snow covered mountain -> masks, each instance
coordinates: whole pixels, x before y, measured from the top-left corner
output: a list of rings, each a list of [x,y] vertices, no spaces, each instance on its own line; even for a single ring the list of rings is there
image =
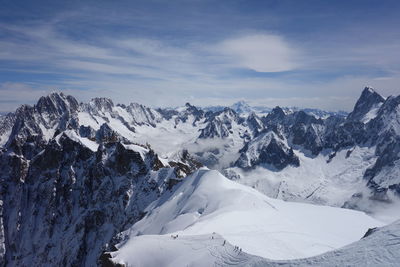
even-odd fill
[[[277,149],[271,154],[282,160],[291,153],[282,154],[282,151],[291,151],[287,148],[293,149],[293,155],[299,159],[299,164],[287,164],[281,165],[280,161],[267,167],[257,163],[251,170],[246,170],[247,165],[234,164],[232,168],[224,169],[224,173],[233,179],[256,188],[267,195],[288,200],[306,201],[337,206],[344,206],[374,212],[376,207],[382,205],[397,205],[399,192],[399,156],[398,152],[399,136],[399,97],[391,97],[384,99],[370,88],[365,88],[352,113],[346,118],[339,116],[332,116],[326,119],[318,119],[302,111],[287,114],[279,107],[273,109],[268,115],[261,118],[267,132],[282,137],[274,140],[281,140],[281,149]],[[238,162],[248,162],[246,153],[252,155],[256,159],[260,159],[266,156],[254,152],[248,153],[245,146],[260,147],[267,133],[262,133],[246,143]]]
[[[71,129],[78,135],[83,143],[90,144],[101,142],[101,139],[118,140],[150,145],[165,158],[172,158],[186,149],[194,158],[211,168],[222,170],[230,177],[241,178],[237,180],[249,185],[249,177],[254,177],[254,168],[266,173],[252,185],[265,192],[262,183],[271,186],[271,180],[264,181],[274,169],[286,171],[294,166],[310,169],[318,161],[336,162],[337,165],[348,166],[347,161],[351,161],[353,165],[363,165],[362,169],[349,170],[345,173],[355,173],[350,180],[356,181],[352,186],[355,190],[339,203],[325,197],[325,191],[334,190],[326,186],[334,180],[333,175],[318,164],[317,169],[321,169],[320,175],[315,169],[311,183],[303,182],[301,192],[291,189],[293,177],[281,179],[279,185],[271,190],[273,196],[279,195],[285,199],[310,200],[310,194],[314,191],[311,200],[333,205],[351,205],[363,209],[356,201],[357,197],[382,199],[392,198],[391,194],[398,194],[398,158],[397,152],[399,134],[398,109],[399,96],[385,99],[371,88],[366,87],[356,104],[353,112],[346,118],[340,115],[333,115],[325,119],[318,118],[304,111],[290,111],[277,107],[264,116],[258,116],[253,112],[244,118],[231,108],[208,112],[188,104],[179,109],[153,109],[134,103],[127,106],[114,104],[110,99],[96,98],[87,103],[79,104],[73,97],[55,93],[41,98],[34,107],[22,106],[16,112],[0,117],[0,145],[18,150],[30,158],[39,151],[29,151],[33,148],[39,150],[57,133]],[[239,102],[233,108],[249,111],[249,106],[244,102]],[[263,136],[276,136],[271,144],[256,144],[265,141]],[[363,150],[363,155],[353,161],[352,151]],[[366,182],[370,192],[362,192],[358,186]],[[286,187],[291,195],[277,193]],[[339,165],[336,155],[346,155]],[[259,147],[251,152],[247,149]],[[252,170],[242,173],[251,166]],[[356,196],[349,202],[351,195]]]
[[[160,157],[147,145],[136,144],[127,139],[134,133],[134,125],[150,125],[162,117],[150,116],[158,113],[140,106],[130,106],[126,109],[115,105],[108,99],[94,99],[88,104],[79,105],[74,98],[60,94],[55,93],[40,99],[35,107],[23,106],[14,113],[6,116],[2,122],[2,140],[4,144],[0,150],[1,234],[1,263],[10,266],[95,266],[102,252],[112,245],[112,238],[142,217],[144,208],[166,190],[170,190],[180,179],[193,171],[201,165],[183,152],[179,160],[168,160]],[[137,108],[138,112],[134,114],[126,113],[131,109]]]
[[[273,108],[262,106],[253,106],[249,105],[246,101],[241,100],[233,104],[229,107],[237,113],[242,116],[247,116],[252,113],[255,113],[261,116],[265,116],[271,112]],[[298,111],[302,111],[317,118],[326,118],[330,116],[338,116],[345,117],[349,114],[344,111],[327,111],[319,109],[310,108],[288,107],[282,107],[286,114],[289,114]],[[202,110],[215,112],[223,110],[226,107],[222,106],[209,106],[201,108],[204,109]]]
[[[366,123],[375,117],[377,112],[382,104],[386,100],[376,92],[370,87],[366,87],[362,93],[361,97],[357,102],[355,106],[353,111],[348,115],[347,120],[352,121],[361,121]]]
[[[368,212],[380,220],[390,222],[399,218],[400,194],[400,96],[391,96],[385,99],[371,88],[366,87],[352,112],[346,117],[341,114],[325,114],[279,107],[263,112],[242,102],[234,106],[215,109],[203,109],[189,104],[177,109],[150,108],[136,103],[121,106],[106,98],[95,98],[87,103],[79,103],[74,97],[56,93],[41,97],[35,106],[22,105],[15,112],[0,116],[0,262],[12,266],[29,265],[77,265],[94,266],[109,258],[103,251],[110,251],[127,236],[117,234],[137,227],[142,217],[151,218],[152,210],[163,209],[165,202],[182,188],[186,177],[204,165],[221,172],[239,187],[235,192],[248,192],[238,183],[252,187],[263,194],[247,193],[245,198],[252,199],[242,208],[251,211],[252,203],[264,203],[262,209],[268,215],[267,203],[285,203],[271,198],[355,209]],[[207,243],[211,233],[200,231],[196,233],[185,232],[185,236],[194,235],[196,239]],[[176,210],[168,216],[177,216],[188,222],[197,216],[193,210],[181,218],[182,210]],[[223,205],[211,213],[225,215],[223,206],[227,204],[220,199],[211,205]],[[209,173],[223,184],[229,183],[214,172],[202,170],[202,177]],[[298,254],[292,257],[304,257],[327,251],[320,248],[313,254]],[[167,216],[164,221],[166,229],[176,218]],[[215,238],[227,238],[228,233],[221,231]],[[329,246],[329,250],[344,245],[348,241]],[[186,231],[179,222],[175,231]],[[156,234],[169,233],[160,230],[146,233]],[[194,200],[189,195],[181,204]],[[327,240],[319,240],[318,244],[331,244]],[[220,191],[229,195],[225,187],[219,187]],[[228,240],[234,246],[238,246],[237,240]],[[146,242],[146,238],[134,236],[132,240],[141,239]],[[187,243],[195,242],[188,236]],[[281,239],[275,243],[283,244]]]
[[[12,152],[7,151],[1,154],[1,173],[2,217],[5,252],[4,253],[5,262],[10,266],[76,265],[92,266],[115,234],[121,231],[143,216],[143,209],[162,192],[171,188],[186,172],[191,170],[190,166],[179,162],[167,162],[156,155],[152,149],[132,144],[124,144],[119,141],[105,141],[94,151],[95,144],[87,144],[94,141],[82,141],[74,131],[69,130],[58,135],[42,148],[44,149],[30,159]]]
[[[235,165],[242,169],[246,169],[261,165],[265,168],[270,168],[278,170],[282,170],[284,168],[289,165],[295,166],[295,167],[299,166],[299,161],[298,157],[294,154],[293,149],[289,148],[285,139],[281,137],[277,134],[272,131],[265,131],[253,139],[248,143],[241,150],[241,154]]]
[[[292,259],[313,256],[348,244],[361,238],[370,227],[380,226],[383,224],[360,212],[350,210],[299,203],[292,203],[269,198],[253,189],[239,184],[229,180],[216,171],[202,169],[187,177],[173,193],[169,193],[150,204],[146,210],[147,214],[138,222],[122,234],[124,241],[117,245],[118,250],[110,254],[115,262],[131,265],[148,266],[156,266],[161,262],[166,266],[187,266],[194,259],[198,260],[197,249],[213,252],[213,247],[218,247],[226,252],[235,253],[230,243],[240,247],[241,252],[273,259]],[[155,253],[165,248],[170,253]],[[182,258],[182,262],[178,263],[177,258]],[[183,249],[186,253],[180,254]],[[176,254],[182,255],[175,258]]]

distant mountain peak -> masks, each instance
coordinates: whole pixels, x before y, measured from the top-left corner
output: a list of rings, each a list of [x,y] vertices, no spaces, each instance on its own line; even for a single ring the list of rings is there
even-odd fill
[[[380,94],[376,92],[374,88],[368,86],[363,89],[363,90],[360,98],[370,96],[370,95],[374,95],[375,97],[379,97],[383,99],[384,101],[384,99]]]
[[[242,100],[238,101],[231,105],[234,106],[249,106],[247,102],[245,100]]]
[[[62,99],[66,99],[66,97],[62,92],[52,91],[51,93],[46,96],[44,96],[40,97],[38,101],[38,106],[40,102],[48,100],[52,101],[56,101]]]
[[[43,112],[61,115],[65,112],[68,111],[75,111],[78,109],[79,105],[78,101],[73,97],[64,95],[62,92],[53,91],[49,95],[45,96],[43,96],[40,98],[35,106],[38,111],[42,113]]]
[[[237,112],[238,113],[249,113],[253,111],[253,109],[248,103],[243,100],[241,100],[231,105],[230,108]]]
[[[373,88],[369,87],[365,87],[360,97],[356,103],[354,108],[352,112],[348,115],[347,119],[351,121],[366,121],[370,119],[371,118],[364,118],[375,109],[379,108],[379,106],[386,100],[381,95],[376,92]]]
[[[108,98],[102,97],[97,97],[90,100],[89,104],[91,107],[95,107],[97,110],[106,111],[111,111],[114,106],[114,104],[112,100]]]
[[[270,114],[272,115],[270,116],[278,117],[280,118],[285,116],[286,115],[284,111],[281,107],[277,106],[274,108],[273,108]]]
[[[368,91],[372,93],[376,91],[375,90],[373,87],[367,86],[364,88],[364,91]]]

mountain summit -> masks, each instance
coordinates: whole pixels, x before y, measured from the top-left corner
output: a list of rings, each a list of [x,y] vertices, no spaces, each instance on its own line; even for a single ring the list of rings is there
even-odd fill
[[[349,120],[367,122],[375,116],[377,111],[382,103],[386,100],[382,96],[377,93],[373,88],[369,87],[365,87],[360,97],[356,103],[354,108],[352,112],[348,115],[347,119]]]
[[[231,105],[230,108],[237,112],[238,113],[250,113],[254,111],[248,103],[242,100]]]

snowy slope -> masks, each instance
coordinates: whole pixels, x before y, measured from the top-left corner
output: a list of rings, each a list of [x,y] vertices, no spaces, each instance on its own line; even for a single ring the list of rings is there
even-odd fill
[[[176,239],[169,235],[145,235],[135,237],[129,244],[129,249],[125,249],[112,254],[117,258],[112,259],[116,262],[127,263],[127,266],[156,267],[162,266],[166,267],[189,266],[228,266],[232,265],[239,266],[249,261],[253,256],[249,255],[242,251],[242,252],[233,245],[228,242],[221,236],[217,234],[208,234],[204,235],[189,235],[179,236]]]
[[[255,256],[236,249],[234,246],[227,242],[223,245],[223,239],[220,235],[216,234],[192,236],[180,236],[176,239],[172,238],[168,235],[152,235],[138,236],[132,243],[132,250],[125,250],[117,253],[118,257],[113,260],[117,261],[117,258],[124,258],[119,262],[127,262],[129,266],[246,266],[252,267],[265,266],[388,266],[398,266],[400,259],[400,221],[398,221],[373,231],[370,235],[345,247],[335,250],[313,257],[309,258],[285,261],[276,261]],[[154,252],[157,250],[151,257],[143,257],[143,255],[148,255],[149,251]]]
[[[165,195],[151,204],[146,209],[147,215],[123,234],[127,241],[118,245],[118,251],[113,253],[115,262],[130,262],[129,256],[139,244],[159,244],[152,249],[139,251],[144,259],[156,254],[161,257],[168,257],[169,253],[162,256],[159,252],[164,251],[164,246],[171,246],[171,235],[178,235],[177,241],[183,238],[189,239],[188,243],[196,244],[192,238],[205,238],[198,236],[217,233],[234,246],[239,246],[244,252],[272,259],[292,259],[313,256],[348,244],[361,238],[369,227],[382,226],[383,224],[361,212],[344,209],[299,203],[293,203],[269,198],[253,189],[234,182],[222,176],[219,172],[202,169],[185,179],[178,189],[169,195]],[[180,240],[177,249],[186,243]],[[221,247],[224,242],[219,242]],[[164,259],[168,262],[172,259]]]
[[[379,109],[382,105],[382,103],[379,103],[372,107],[364,116],[361,120],[361,122],[366,123],[373,119],[377,116]]]
[[[245,257],[241,257],[244,266],[251,266],[255,267],[260,266],[372,266],[376,266],[395,267],[399,266],[400,258],[400,221],[397,221],[389,225],[373,231],[370,235],[362,239],[347,246],[315,257],[304,259],[288,261],[280,261],[276,262],[253,257],[247,261]]]
[[[177,128],[175,120],[176,116],[169,120],[164,120],[158,123],[156,128],[148,125],[144,125],[136,127],[135,139],[134,140],[139,143],[148,143],[161,155],[165,157],[171,157],[176,153],[182,150],[195,142],[200,134],[199,130],[203,125],[202,121],[196,125],[192,125],[195,119],[193,116],[189,116],[188,120],[185,122],[180,122]]]
[[[245,171],[239,168],[232,168],[228,170],[231,174],[235,172],[237,181],[255,188],[270,197],[293,201],[308,201],[321,204],[336,206],[342,206],[347,197],[364,188],[367,181],[363,180],[363,172],[375,162],[374,149],[357,147],[352,150],[351,154],[347,156],[349,150],[342,150],[336,153],[336,156],[329,161],[329,155],[322,153],[315,157],[308,157],[298,151],[294,150],[300,161],[300,167],[289,166],[279,172],[261,167],[249,171]]]

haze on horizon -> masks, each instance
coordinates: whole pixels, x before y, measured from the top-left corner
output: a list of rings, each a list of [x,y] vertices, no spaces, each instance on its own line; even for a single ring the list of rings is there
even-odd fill
[[[0,20],[0,112],[12,111],[21,104],[32,104],[41,96],[55,90],[70,94],[82,101],[99,96],[109,97],[118,103],[138,102],[150,106],[179,106],[187,102],[200,106],[217,105],[230,105],[239,100],[245,100],[252,105],[309,107],[330,110],[350,110],[365,86],[371,86],[384,96],[400,94],[400,16],[400,3],[396,1],[358,0],[328,2],[324,1],[180,1],[93,1],[15,1],[1,1]]]

